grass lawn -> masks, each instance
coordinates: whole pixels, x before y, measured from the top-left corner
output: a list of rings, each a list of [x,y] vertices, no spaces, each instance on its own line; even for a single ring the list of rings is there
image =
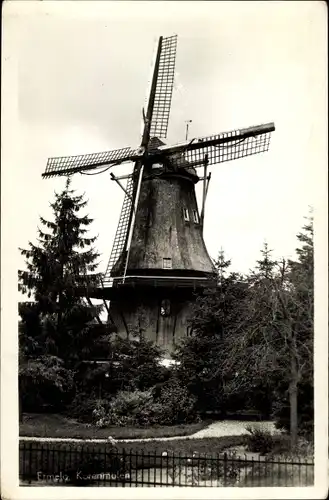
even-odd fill
[[[126,443],[124,442],[117,442],[116,447],[119,454],[124,450],[126,452],[150,454],[160,454],[164,451],[171,453],[185,455],[190,455],[194,453],[211,455],[221,453],[228,448],[235,446],[243,446],[246,442],[247,436],[243,435],[237,436],[228,436],[213,438],[187,439],[181,439],[163,442],[157,440],[145,442],[139,441]],[[26,449],[32,447],[34,449],[70,451],[73,452],[80,452],[82,448],[87,453],[106,453],[111,447],[109,443],[73,442],[43,442],[43,443],[32,441],[25,442],[21,441],[19,446]]]
[[[109,443],[95,443],[87,442],[83,443],[71,442],[28,442],[20,441],[20,466],[21,474],[28,470],[30,475],[35,476],[39,470],[49,474],[67,470],[68,466],[72,469],[81,468],[81,464],[91,457],[95,460],[98,456],[102,461],[113,449]],[[243,445],[246,440],[246,436],[227,436],[219,438],[185,439],[164,442],[155,440],[146,442],[137,441],[133,443],[117,442],[116,449],[119,454],[125,451],[132,459],[134,466],[143,468],[154,467],[156,461],[160,467],[166,465],[166,459],[162,460],[161,455],[165,450],[168,455],[168,461],[173,454],[183,457],[190,456],[194,453],[201,454],[214,455],[222,452],[229,447]]]
[[[144,471],[142,476],[146,481],[155,476],[155,470],[163,469],[164,480],[171,474],[176,475],[172,468],[174,465],[182,467],[178,470],[185,472],[192,466],[199,468],[203,463],[209,467],[215,465],[215,473],[222,474],[222,453],[230,448],[244,446],[247,442],[249,436],[243,435],[212,438],[190,439],[184,439],[169,441],[161,441],[157,440],[146,442],[137,441],[129,443],[118,442],[115,448],[105,442],[100,443],[52,442],[20,441],[19,448],[19,459],[20,477],[22,481],[35,481],[39,478],[38,474],[42,473],[44,477],[48,475],[52,486],[51,477],[60,474],[70,477],[72,485],[78,471],[83,471],[83,474],[116,473],[126,472],[130,475],[137,471]],[[299,466],[299,459],[279,465],[276,461],[272,463],[255,461],[255,467],[250,471],[250,462],[238,486],[309,486],[313,484],[314,473],[310,457],[309,465]],[[228,462],[229,470],[243,470],[246,465],[243,460],[231,462],[229,457]],[[212,461],[218,457],[219,461]],[[124,485],[119,483],[114,486]]]
[[[150,438],[168,437],[177,436],[189,436],[206,427],[212,422],[208,420],[191,424],[184,424],[172,426],[154,426],[146,428],[122,427],[108,427],[103,429],[99,429],[58,414],[23,414],[23,420],[20,424],[20,435],[28,437],[45,437],[68,438],[81,438],[90,439],[94,438],[101,439],[110,436],[116,439],[127,439]]]
[[[183,439],[171,441],[161,441],[157,440],[146,442],[137,441],[130,443],[118,442],[115,449],[108,443],[95,443],[87,442],[81,443],[20,441],[19,457],[20,479],[26,482],[30,480],[35,485],[39,485],[38,481],[40,472],[45,477],[50,476],[47,480],[52,485],[52,476],[61,474],[70,478],[69,486],[73,485],[78,471],[85,475],[99,474],[103,472],[117,474],[128,473],[128,481],[135,477],[152,483],[154,477],[166,481],[166,477],[173,477],[185,473],[193,467],[197,468],[197,480],[200,479],[199,471],[201,465],[201,482],[203,473],[208,473],[212,469],[215,473],[215,481],[223,476],[223,452],[233,447],[243,446],[247,441],[246,435],[213,438],[191,439]],[[314,478],[314,470],[309,460],[309,465],[300,466],[298,460],[293,460],[289,463],[280,464],[255,460],[255,466],[250,470],[250,460],[248,465],[243,461],[233,461],[229,458],[227,464],[229,475],[231,470],[239,475],[242,470],[242,481],[237,486],[309,486],[313,484]],[[202,471],[202,464],[208,468],[208,472]],[[116,483],[111,486],[124,486],[124,483]],[[97,486],[107,486],[102,481]],[[213,461],[218,457],[219,461]]]

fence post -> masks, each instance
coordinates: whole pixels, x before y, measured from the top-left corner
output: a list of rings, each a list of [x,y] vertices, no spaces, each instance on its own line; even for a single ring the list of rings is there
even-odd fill
[[[227,454],[228,453],[224,452],[224,466],[223,468],[224,476],[223,480],[224,486],[227,486]]]
[[[32,478],[32,472],[31,474],[32,468],[32,452],[33,442],[31,443],[30,441],[29,446],[29,465],[29,484],[31,484]],[[36,449],[37,450],[37,445],[36,443]],[[35,452],[37,455],[38,451]],[[43,462],[43,458],[42,456],[42,460]]]

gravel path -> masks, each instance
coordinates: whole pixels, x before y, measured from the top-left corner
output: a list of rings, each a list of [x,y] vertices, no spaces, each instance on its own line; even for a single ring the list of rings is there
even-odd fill
[[[236,435],[247,434],[246,427],[250,426],[255,427],[260,427],[264,430],[268,430],[272,433],[278,432],[275,428],[274,423],[270,421],[244,421],[226,420],[215,422],[207,427],[197,432],[191,436],[193,439],[211,437],[218,437]]]
[[[156,438],[124,439],[118,439],[119,442],[133,442],[140,441],[138,442],[159,441],[165,441],[185,439],[194,439],[218,437],[237,435],[245,434],[247,426],[261,427],[265,430],[269,430],[273,433],[278,432],[275,428],[273,422],[267,421],[260,422],[258,421],[243,421],[226,420],[212,423],[207,427],[189,436],[180,436]],[[26,437],[20,436],[21,441],[59,442],[91,442],[98,443],[107,442],[107,439],[89,439],[67,438],[57,438],[35,437]]]

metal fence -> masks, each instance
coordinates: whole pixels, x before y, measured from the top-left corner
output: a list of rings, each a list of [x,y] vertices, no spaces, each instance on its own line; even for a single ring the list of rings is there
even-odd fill
[[[20,484],[28,486],[99,486],[122,487],[216,487],[235,486],[239,487],[276,486],[312,486],[314,481],[314,462],[297,459],[281,461],[265,457],[251,458],[226,453],[213,455],[195,454],[188,456],[169,452],[155,453],[134,450],[118,450],[106,445],[77,444],[20,442],[19,449],[19,464]]]

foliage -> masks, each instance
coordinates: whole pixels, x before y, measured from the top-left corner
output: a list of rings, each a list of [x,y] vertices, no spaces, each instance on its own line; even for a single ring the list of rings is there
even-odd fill
[[[92,422],[93,418],[93,413],[95,409],[101,405],[106,408],[108,404],[108,400],[99,398],[92,392],[86,392],[78,391],[68,407],[66,411],[67,415],[78,420],[79,422],[83,422],[87,423]]]
[[[142,391],[137,390],[133,391],[119,391],[110,403],[107,411],[103,404],[97,404],[93,412],[94,421],[97,427],[106,427],[110,425],[126,426],[127,425],[136,425],[141,424],[141,414],[145,406],[151,403],[152,399],[152,395],[151,391]]]
[[[108,366],[109,376],[104,390],[114,394],[122,390],[128,390],[132,391],[136,390],[143,391],[147,390],[165,379],[167,371],[159,362],[163,354],[161,348],[145,338],[144,335],[136,335],[128,339],[117,337],[112,340],[110,345],[111,355]]]
[[[313,220],[311,214],[306,220],[303,230],[297,236],[300,245],[296,250],[298,259],[289,261],[290,302],[286,301],[283,305],[286,319],[291,322],[293,333],[289,347],[291,359],[294,364],[290,367],[294,370],[296,390],[296,423],[300,433],[312,438],[314,427],[314,396],[313,379],[314,303],[314,259],[313,236]],[[280,382],[275,391],[275,401],[274,414],[278,427],[287,430],[291,427],[291,399],[289,388]]]
[[[313,383],[303,380],[298,385],[298,400],[297,404],[298,418],[298,424],[299,434],[306,437],[311,440],[313,440],[314,432],[314,392]],[[282,386],[278,385],[273,395],[274,402],[273,403],[273,410],[272,415],[275,420],[277,428],[285,431],[289,431],[290,425],[290,414],[289,395],[286,386]]]
[[[200,410],[234,411],[238,408],[257,409],[268,418],[272,410],[279,426],[290,429],[296,442],[297,430],[309,429],[313,420],[312,384],[313,378],[313,224],[311,216],[297,238],[301,245],[296,251],[298,259],[287,261],[283,259],[279,262],[272,258],[272,252],[265,243],[254,270],[244,277],[228,272],[230,261],[221,253],[216,263],[218,271],[218,289],[206,291],[196,299],[190,322],[193,333],[176,348],[175,359],[180,362],[177,372],[181,380],[197,399],[197,405]],[[287,408],[289,412],[287,421]]]
[[[102,407],[104,412],[107,412],[108,404],[117,396],[123,391],[132,394],[146,391],[156,384],[165,381],[168,372],[159,362],[161,358],[161,349],[143,336],[126,339],[115,337],[109,340],[104,352],[108,351],[108,355],[100,363],[92,362],[79,364],[76,368],[76,379],[78,386],[78,392],[69,409],[72,414],[82,421],[93,421],[92,414],[97,405],[97,400],[103,400]],[[121,417],[117,419],[123,421]],[[118,421],[113,417],[114,421]]]
[[[65,369],[63,361],[55,356],[40,356],[40,357],[28,360],[20,365],[19,370],[20,391],[24,408],[33,411],[41,407],[50,406],[56,401],[58,408],[63,408],[69,396],[73,389],[73,372]]]
[[[312,384],[313,346],[313,271],[312,220],[304,228],[307,234],[298,235],[298,239],[304,243],[303,247],[297,250],[299,260],[277,263],[271,259],[266,245],[263,251],[263,259],[259,261],[255,272],[250,275],[248,282],[248,293],[240,305],[241,323],[236,330],[234,338],[227,337],[223,348],[226,358],[223,368],[226,373],[236,372],[236,376],[228,387],[230,392],[262,383],[267,385],[270,392],[279,402],[283,394],[289,394],[289,426],[294,442],[297,438],[298,418],[298,387],[306,381]],[[281,394],[277,393],[280,386]]]
[[[38,245],[29,243],[29,248],[21,251],[26,260],[26,271],[19,271],[19,289],[32,300],[19,304],[20,390],[23,408],[34,409],[53,402],[58,410],[67,404],[72,415],[80,415],[83,421],[94,417],[100,426],[107,424],[169,425],[173,423],[194,421],[197,412],[208,410],[232,411],[239,409],[256,409],[268,417],[272,409],[279,428],[289,429],[296,441],[297,431],[311,433],[313,424],[313,224],[310,217],[298,237],[297,259],[276,261],[265,243],[255,267],[246,277],[228,271],[230,263],[221,250],[216,263],[217,275],[217,289],[206,290],[195,299],[189,324],[191,334],[177,346],[174,357],[179,363],[171,375],[159,362],[164,352],[144,337],[147,320],[142,313],[137,325],[132,325],[132,339],[114,338],[112,329],[100,320],[101,306],[94,306],[89,298],[94,287],[99,285],[100,277],[96,272],[98,254],[94,247],[95,238],[86,238],[86,232],[92,221],[88,216],[79,216],[79,212],[87,205],[82,196],[75,195],[68,183],[52,204],[53,222],[40,218],[42,229],[38,229]],[[98,358],[102,363],[93,362]]]
[[[167,425],[193,422],[197,420],[196,405],[196,398],[190,394],[186,387],[182,385],[178,378],[174,377],[165,382],[157,391],[153,391],[154,402],[148,412],[151,421],[160,425]]]
[[[131,391],[119,391],[115,397],[110,401],[107,407],[99,401],[93,412],[94,421],[96,426],[101,427],[107,427],[111,425],[126,426],[134,426],[169,425],[194,422],[197,418],[195,407],[195,398],[188,393],[187,389],[182,386],[177,379],[173,378],[159,386],[155,388],[144,391],[137,390]]]
[[[223,414],[232,407],[239,408],[241,401],[239,394],[228,398],[225,389],[226,382],[233,374],[223,376],[222,364],[224,360],[223,353],[223,344],[225,337],[232,335],[240,319],[238,305],[245,295],[246,287],[244,278],[236,273],[226,274],[230,261],[226,260],[222,251],[217,262],[218,276],[218,287],[214,290],[206,290],[197,297],[192,309],[190,324],[192,331],[191,335],[185,339],[177,346],[174,358],[179,362],[178,375],[188,389],[197,399],[197,406],[200,411],[211,410],[221,410]]]
[[[235,451],[225,453],[225,459],[217,457],[216,461],[212,455],[206,456],[201,456],[196,452],[193,453],[192,458],[183,459],[185,458],[176,457],[171,460],[169,475],[172,481],[173,485],[179,485],[181,478],[185,476],[184,483],[187,486],[203,486],[205,482],[211,481],[218,485],[229,486],[234,486],[240,475],[240,469],[243,468],[243,462],[238,459]]]
[[[55,200],[51,205],[53,212],[53,222],[40,217],[42,229],[38,228],[38,245],[29,243],[29,249],[20,249],[26,260],[26,270],[19,270],[19,290],[33,300],[19,304],[19,312],[21,319],[19,326],[20,366],[20,384],[33,400],[41,402],[40,397],[47,397],[48,390],[53,393],[53,404],[61,403],[56,396],[68,385],[63,383],[64,378],[71,382],[73,376],[75,385],[75,370],[82,360],[92,357],[100,339],[104,347],[104,337],[110,338],[110,330],[99,321],[100,306],[94,306],[88,298],[90,290],[99,283],[99,276],[96,272],[98,255],[93,246],[95,238],[86,238],[87,229],[93,220],[86,216],[79,216],[79,211],[87,205],[82,196],[75,195],[68,180],[62,193],[55,195]],[[70,395],[74,394],[70,385]],[[33,366],[33,378],[30,372]],[[23,395],[23,403],[27,400]]]
[[[274,440],[273,436],[270,431],[262,429],[263,428],[257,427],[247,426],[246,429],[249,433],[247,444],[247,449],[252,452],[258,452],[262,454],[267,454],[273,449],[274,445]]]

